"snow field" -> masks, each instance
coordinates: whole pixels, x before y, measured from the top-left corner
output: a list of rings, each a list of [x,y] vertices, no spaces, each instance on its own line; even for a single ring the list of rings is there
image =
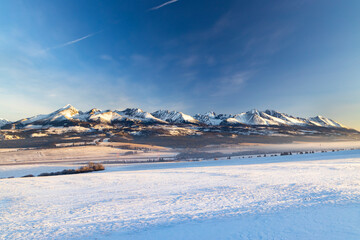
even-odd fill
[[[325,239],[360,239],[359,230],[356,226],[360,224],[359,206],[360,202],[360,150],[313,155],[301,155],[281,157],[248,160],[210,161],[187,163],[149,164],[102,172],[75,175],[16,179],[0,179],[0,239],[171,239]],[[143,166],[150,166],[146,171]]]

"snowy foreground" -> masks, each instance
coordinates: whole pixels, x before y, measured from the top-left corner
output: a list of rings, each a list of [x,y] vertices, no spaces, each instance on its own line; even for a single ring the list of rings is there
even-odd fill
[[[0,239],[360,239],[360,150],[338,152],[250,159],[154,164],[141,164],[112,167],[103,172],[63,176],[5,179],[0,179]]]

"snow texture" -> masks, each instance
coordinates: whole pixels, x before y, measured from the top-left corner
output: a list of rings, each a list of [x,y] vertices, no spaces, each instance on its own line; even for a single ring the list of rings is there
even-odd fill
[[[329,153],[248,159],[237,159],[213,161],[168,163],[158,164],[138,164],[112,167],[102,172],[63,176],[28,178],[0,179],[0,239],[360,239],[360,233],[360,150]]]

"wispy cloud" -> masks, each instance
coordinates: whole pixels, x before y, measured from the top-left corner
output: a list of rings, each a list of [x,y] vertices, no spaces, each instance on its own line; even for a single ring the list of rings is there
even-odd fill
[[[53,47],[47,48],[46,51],[54,49],[56,49],[68,46],[76,43],[86,39],[94,36],[102,32],[104,30],[99,31],[94,33],[92,33],[77,39],[70,41],[67,42]]]
[[[179,1],[180,0],[171,0],[162,4],[149,9],[148,11],[152,11],[157,10],[165,6]]]
[[[107,61],[113,61],[114,60],[112,56],[105,54],[104,54],[100,56],[100,59]]]
[[[254,75],[254,71],[244,71],[242,72],[238,72],[226,77],[221,78],[217,80],[216,88],[215,92],[213,92],[212,96],[224,96],[226,95],[238,93],[243,87],[247,80],[248,80]]]

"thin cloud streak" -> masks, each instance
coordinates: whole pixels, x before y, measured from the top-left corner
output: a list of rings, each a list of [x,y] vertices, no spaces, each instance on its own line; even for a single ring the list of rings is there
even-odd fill
[[[167,2],[166,2],[158,6],[152,8],[147,11],[152,11],[157,10],[165,6],[179,1],[180,0],[172,0]]]
[[[80,38],[73,40],[57,46],[48,48],[47,47],[46,51],[54,49],[56,49],[68,46],[76,43],[86,39],[94,36],[102,32],[103,31],[97,31],[99,32],[92,33]]]

